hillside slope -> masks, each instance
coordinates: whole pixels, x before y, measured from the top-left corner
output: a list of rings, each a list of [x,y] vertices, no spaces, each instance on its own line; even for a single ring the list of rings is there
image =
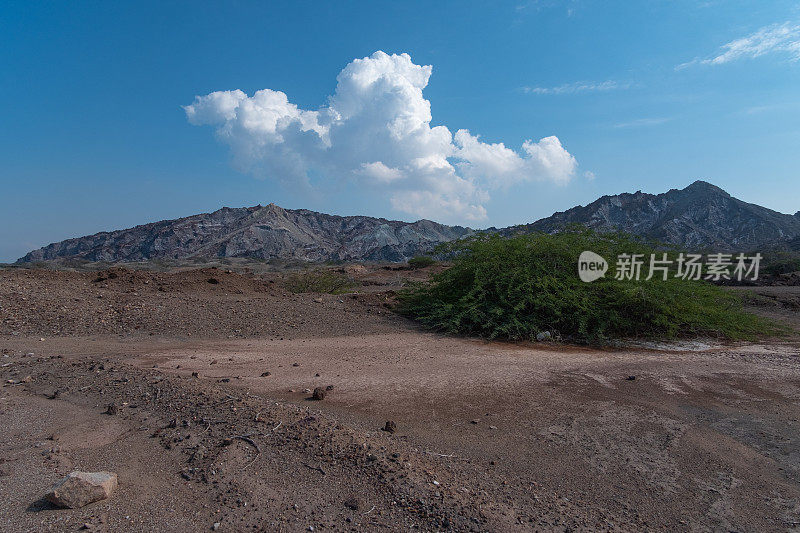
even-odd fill
[[[668,243],[690,247],[724,250],[750,250],[784,244],[788,241],[800,237],[800,214],[792,215],[784,214],[736,199],[722,189],[704,181],[697,181],[683,189],[673,189],[665,193],[654,195],[641,192],[604,196],[588,205],[575,207],[530,224],[506,228],[500,231],[506,234],[533,231],[554,232],[568,224],[578,223],[600,231],[622,231]]]
[[[248,257],[266,259],[293,259],[307,261],[346,260],[374,260],[401,261],[430,250],[437,244],[459,238],[473,231],[459,226],[452,227],[425,220],[410,223],[360,216],[343,217],[304,210],[290,210],[271,204],[246,208],[223,208],[211,213],[164,221],[62,241],[31,252],[18,261],[23,262],[43,261],[61,258],[74,258],[95,261],[132,261],[213,257]]]

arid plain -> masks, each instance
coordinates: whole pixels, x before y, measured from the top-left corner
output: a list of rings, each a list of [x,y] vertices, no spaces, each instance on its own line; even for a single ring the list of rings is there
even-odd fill
[[[793,336],[730,345],[713,339],[598,349],[557,343],[508,344],[429,333],[391,311],[394,291],[411,279],[424,279],[430,272],[362,264],[339,267],[358,284],[350,294],[294,294],[283,288],[284,273],[240,265],[157,270],[116,268],[98,273],[15,268],[0,270],[0,348],[2,352],[0,403],[0,521],[15,531],[105,530],[110,531],[220,531],[475,530],[640,530],[783,531],[800,527],[800,342]],[[42,497],[54,481],[74,469],[116,471],[120,486],[112,498],[75,510],[53,508]],[[798,327],[799,287],[746,287],[755,311]],[[315,388],[326,391],[323,400],[311,400]]]

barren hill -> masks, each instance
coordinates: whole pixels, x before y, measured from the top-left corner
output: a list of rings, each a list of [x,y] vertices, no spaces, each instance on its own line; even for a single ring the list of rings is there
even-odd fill
[[[243,208],[223,208],[211,213],[164,221],[62,241],[31,252],[20,259],[20,263],[68,258],[96,261],[139,261],[155,259],[234,257],[312,261],[401,261],[432,250],[435,246],[474,233],[470,228],[445,225],[426,220],[410,223],[363,216],[335,216],[302,209],[292,210],[271,205]],[[602,231],[623,231],[664,242],[688,247],[746,251],[776,247],[797,248],[800,241],[800,214],[788,215],[737,199],[710,183],[698,181],[685,188],[654,195],[641,192],[604,196],[586,206],[578,206],[530,224],[490,230],[506,234],[535,231],[555,232],[569,224],[577,223]]]
[[[793,215],[784,214],[734,198],[722,189],[704,181],[697,181],[683,189],[672,189],[665,193],[654,195],[641,192],[604,196],[588,205],[575,207],[530,224],[508,228],[499,231],[506,233],[535,231],[554,232],[568,224],[577,223],[602,231],[623,231],[663,242],[691,247],[710,248],[721,250],[748,250],[777,245],[784,245],[800,236],[800,213]]]
[[[271,204],[246,208],[223,208],[211,213],[152,223],[131,228],[71,239],[49,245],[26,255],[19,262],[43,261],[61,258],[75,258],[93,261],[138,261],[154,259],[174,259],[216,257],[238,257],[294,259],[308,261],[345,260],[374,260],[401,261],[430,250],[439,243],[453,240],[472,232],[469,228],[442,225],[425,219],[411,223],[361,216],[336,216],[305,210],[290,210]]]

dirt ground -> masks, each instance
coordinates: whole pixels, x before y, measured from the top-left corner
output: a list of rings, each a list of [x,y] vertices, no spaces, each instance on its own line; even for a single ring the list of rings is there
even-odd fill
[[[575,530],[800,531],[800,343],[793,337],[730,345],[712,340],[611,349],[593,349],[547,343],[506,345],[428,333],[388,310],[393,290],[428,273],[356,265],[342,268],[361,285],[356,295],[291,294],[282,288],[283,273],[200,269],[169,272],[114,270],[99,273],[17,269],[0,270],[0,498],[0,523],[4,531],[286,531],[458,531]],[[56,509],[41,498],[53,482],[75,469],[117,471],[121,485],[111,498],[76,510]],[[800,292],[796,286],[748,288],[753,309],[797,327]],[[322,401],[312,401],[310,391],[329,387]],[[396,432],[381,431],[388,419],[396,423]]]

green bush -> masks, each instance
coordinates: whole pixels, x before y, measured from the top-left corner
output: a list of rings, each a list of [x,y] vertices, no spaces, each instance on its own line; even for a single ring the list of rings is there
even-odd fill
[[[454,261],[451,268],[432,277],[430,282],[412,286],[399,294],[398,311],[436,330],[492,338],[527,340],[544,331],[555,332],[576,342],[601,343],[620,338],[656,338],[707,335],[734,339],[751,337],[770,328],[764,321],[743,311],[737,296],[705,282],[677,279],[641,281],[613,279],[616,259],[620,253],[643,253],[648,259],[654,248],[621,235],[597,234],[585,229],[573,229],[556,235],[530,234],[506,238],[484,235],[450,244],[449,249]],[[604,278],[588,284],[579,280],[576,261],[583,250],[595,251],[609,261],[609,270]]]
[[[429,256],[417,256],[408,260],[408,265],[410,268],[415,270],[431,266],[436,264],[436,260]]]
[[[290,291],[294,293],[307,293],[311,292],[320,293],[340,294],[351,290],[354,286],[353,282],[343,274],[323,269],[309,269],[293,273],[288,275],[285,280],[285,287]]]
[[[800,271],[800,252],[778,252],[766,256],[763,272],[766,275],[773,275],[775,276]]]

